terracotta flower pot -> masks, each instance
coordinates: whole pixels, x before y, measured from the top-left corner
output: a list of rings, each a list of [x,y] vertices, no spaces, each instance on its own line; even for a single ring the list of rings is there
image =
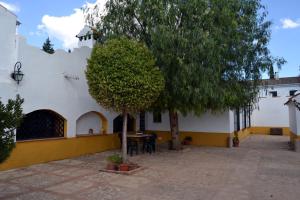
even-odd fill
[[[117,165],[116,165],[112,163],[107,163],[106,169],[109,170],[117,170]]]
[[[119,171],[129,171],[129,165],[127,164],[123,164],[125,163],[119,165]]]

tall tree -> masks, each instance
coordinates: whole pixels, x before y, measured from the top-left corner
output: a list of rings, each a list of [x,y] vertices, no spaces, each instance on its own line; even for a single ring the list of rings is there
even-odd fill
[[[49,36],[43,44],[42,50],[50,54],[56,53],[55,52],[53,48],[53,45],[50,40],[49,38]]]
[[[163,89],[164,85],[164,80],[159,68],[155,66],[155,61],[150,51],[142,44],[135,41],[124,38],[113,39],[106,42],[102,45],[98,45],[94,47],[91,57],[88,61],[86,75],[89,87],[89,92],[96,101],[105,108],[122,114],[123,118],[122,144],[123,162],[126,162],[127,158],[127,117],[128,113],[135,113],[148,108],[156,100]]]
[[[15,101],[10,99],[6,105],[0,101],[0,163],[4,162],[8,157],[9,157],[10,153],[15,146],[15,130],[18,126],[20,123],[23,116],[22,114],[22,110],[21,106],[24,100],[19,97],[21,96],[17,96]]]
[[[185,114],[191,111],[198,115],[209,110],[218,111],[248,105],[256,100],[257,88],[261,78],[261,73],[266,71],[275,63],[279,65],[283,64],[285,60],[272,57],[267,46],[270,38],[270,22],[266,20],[266,10],[259,0],[191,0],[187,1],[179,0],[153,0],[149,1],[131,0],[109,0],[106,5],[106,11],[97,25],[99,33],[103,36],[99,39],[100,43],[116,35],[125,35],[145,42],[154,55],[166,81],[165,89],[155,106],[163,110],[169,110],[170,126],[174,147],[179,147],[178,113]],[[97,6],[94,11],[94,16],[99,17]],[[88,20],[93,22],[93,15],[88,15]]]

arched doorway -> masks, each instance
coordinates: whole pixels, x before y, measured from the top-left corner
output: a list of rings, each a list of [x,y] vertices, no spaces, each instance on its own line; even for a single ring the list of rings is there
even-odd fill
[[[123,116],[121,115],[117,116],[113,121],[113,131],[114,133],[118,133],[122,132],[123,126]],[[136,122],[135,118],[129,115],[128,114],[127,121],[127,131],[130,132],[134,132],[136,129]]]
[[[50,110],[37,110],[32,112],[25,115],[21,124],[17,129],[16,136],[17,141],[20,140],[43,139],[47,138],[51,138],[64,137],[66,130],[66,121],[62,116],[55,112]]]
[[[101,113],[93,111],[91,111],[80,116],[76,121],[76,133],[77,135],[96,134],[103,134],[107,133],[108,126],[108,122],[106,118]]]

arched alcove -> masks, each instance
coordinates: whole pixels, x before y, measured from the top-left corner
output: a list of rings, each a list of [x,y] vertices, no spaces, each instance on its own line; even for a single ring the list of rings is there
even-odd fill
[[[108,126],[108,122],[106,118],[101,113],[93,111],[91,111],[80,116],[76,121],[76,135],[98,134],[103,134],[107,133]]]
[[[54,111],[50,110],[36,110],[25,115],[21,124],[17,129],[16,136],[17,141],[22,140],[40,139],[64,137],[66,132],[66,121],[64,117]]]
[[[113,121],[113,131],[114,133],[118,133],[122,132],[123,126],[123,116],[121,115],[117,116]],[[135,118],[130,115],[128,115],[127,120],[127,130],[128,132],[132,132],[136,131],[136,122]]]

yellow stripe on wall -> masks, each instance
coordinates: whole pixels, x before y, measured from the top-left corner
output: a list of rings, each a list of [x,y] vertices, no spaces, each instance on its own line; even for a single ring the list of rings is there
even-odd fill
[[[54,139],[36,140],[31,141],[17,142],[16,147],[12,152],[10,156],[4,163],[0,164],[0,171],[5,170],[32,165],[34,164],[43,163],[51,161],[65,159],[79,156],[87,154],[95,153],[119,148],[120,144],[118,136],[115,134],[108,134],[110,135],[87,136],[83,137],[69,138]]]
[[[228,142],[230,135],[230,133],[221,133],[201,132],[192,132],[180,131],[180,139],[181,141],[185,139],[184,138],[188,136],[192,137],[192,145],[201,146],[205,146],[224,147],[228,147]],[[149,131],[151,130],[145,132],[149,133],[153,132],[155,133],[159,136],[157,137],[161,137],[161,141],[159,143],[167,142],[167,141],[171,140],[171,133],[168,131]]]
[[[270,135],[270,129],[274,127],[251,127],[250,129],[252,134],[268,135]],[[290,131],[289,127],[275,127],[278,128],[282,128],[283,130],[283,135],[289,136],[290,135]]]

